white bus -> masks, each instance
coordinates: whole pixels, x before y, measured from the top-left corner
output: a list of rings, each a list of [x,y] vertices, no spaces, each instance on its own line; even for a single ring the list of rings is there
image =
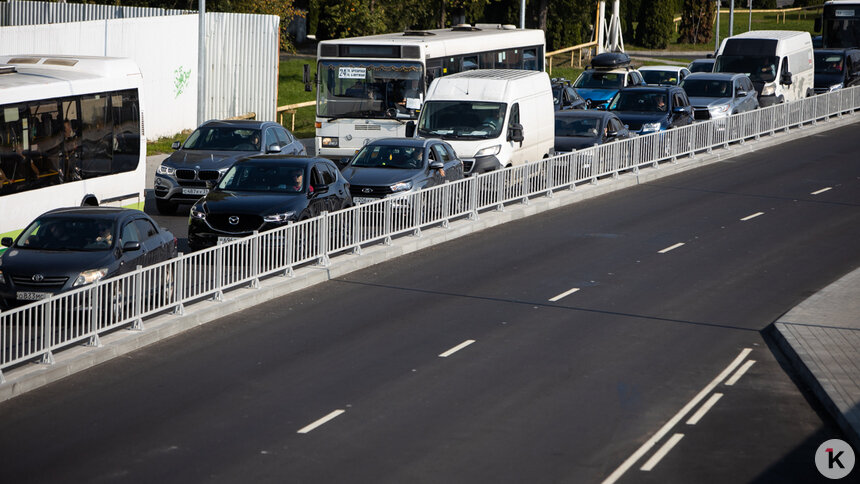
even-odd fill
[[[336,160],[350,157],[369,140],[374,138],[406,136],[406,123],[417,119],[427,87],[434,78],[472,69],[509,69],[544,70],[545,37],[542,30],[525,29],[493,24],[458,25],[449,29],[404,32],[320,42],[318,46],[317,71],[316,155]]]
[[[132,60],[120,58],[23,55],[0,55],[0,237],[15,237],[36,217],[47,210],[67,206],[104,205],[143,209],[146,167],[140,70]]]

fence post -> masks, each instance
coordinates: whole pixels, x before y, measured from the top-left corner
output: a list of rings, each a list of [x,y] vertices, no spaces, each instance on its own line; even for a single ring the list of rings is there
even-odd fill
[[[522,175],[521,187],[522,191],[522,205],[529,205],[529,175],[531,166],[527,161],[526,164],[518,168],[514,168],[511,170],[519,169]]]
[[[185,280],[184,282],[185,276],[184,271],[186,258],[183,253],[178,253],[177,261],[172,265],[172,269],[174,288],[174,300],[176,304],[173,311],[173,315],[184,315],[184,309],[182,289],[184,286]]]
[[[260,241],[261,237],[258,231],[254,230],[252,234],[251,247],[251,256],[252,258],[251,265],[254,277],[249,286],[254,289],[260,289],[260,283],[259,277],[260,273],[260,257],[261,259]]]
[[[471,177],[467,183],[467,187],[469,191],[470,214],[469,216],[470,220],[475,221],[479,220],[478,203],[478,195],[479,185],[478,181],[481,175],[475,175]]]
[[[287,228],[285,232],[285,237],[286,241],[284,245],[286,252],[286,262],[287,266],[283,274],[284,277],[294,277],[294,272],[293,267],[294,255],[296,248],[296,243],[295,226],[293,221],[289,221],[287,224]]]
[[[330,220],[328,211],[323,211],[321,214],[321,218],[318,230],[318,235],[320,256],[317,263],[327,268],[330,262],[328,255],[329,230]]]
[[[413,194],[409,197],[411,200],[409,204],[412,210],[413,237],[421,237],[421,217],[423,209],[423,205],[424,192],[419,190],[419,191]]]
[[[215,252],[215,257],[216,261],[215,266],[216,291],[212,299],[214,301],[223,301],[223,279],[224,257],[225,245],[217,245],[217,249]]]
[[[360,219],[360,208],[356,206],[352,208],[353,230],[351,231],[352,239],[352,243],[354,244],[353,251],[353,255],[361,255],[361,247],[360,243],[361,239],[361,235],[360,230],[361,230]]]
[[[42,364],[53,365],[55,362],[51,349],[53,336],[53,315],[49,308],[52,306],[52,303],[44,303],[41,307],[42,311],[43,327],[43,337],[42,339],[44,347],[46,351],[42,356],[41,361]]]
[[[383,243],[384,245],[389,246],[392,244],[391,231],[392,233],[392,214],[391,199],[385,198],[383,202],[384,233],[385,237]]]
[[[492,175],[486,175],[489,176],[497,176],[497,202],[496,211],[500,212],[504,211],[504,204],[506,187],[505,184],[505,179],[507,175],[512,170],[508,169],[503,169],[498,171],[497,171]]]
[[[451,185],[450,180],[446,180],[442,188],[443,192],[442,209],[442,216],[443,220],[442,225],[443,228],[449,228],[449,219],[451,211],[450,206],[452,202],[451,191]]]
[[[137,331],[141,331],[144,329],[141,315],[142,311],[143,297],[143,265],[138,265],[135,270],[134,281],[134,288],[133,313],[135,317],[131,329]]]
[[[542,160],[545,167],[546,179],[547,194],[547,198],[553,198],[554,176],[554,166],[555,156]]]

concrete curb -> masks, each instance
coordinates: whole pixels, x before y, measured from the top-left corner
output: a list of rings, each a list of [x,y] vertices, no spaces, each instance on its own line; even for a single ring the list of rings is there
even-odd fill
[[[406,236],[397,238],[389,246],[378,244],[363,248],[360,256],[348,254],[332,257],[330,267],[315,266],[298,268],[292,277],[272,277],[262,280],[259,289],[244,288],[228,291],[221,302],[205,300],[187,306],[183,315],[164,314],[145,321],[143,331],[119,330],[101,337],[101,347],[78,346],[56,353],[54,365],[26,364],[5,372],[6,383],[0,385],[0,402],[7,400],[80,371],[193,328],[298,290],[429,247],[492,227],[608,193],[693,169],[779,144],[797,137],[794,133],[800,129],[806,136],[860,121],[860,116],[848,115],[843,117],[801,128],[793,128],[790,133],[779,132],[774,135],[689,158],[681,158],[677,163],[665,162],[654,169],[640,169],[639,173],[627,172],[616,178],[605,178],[594,184],[577,185],[573,190],[556,190],[551,197],[544,196],[529,199],[527,204],[510,204],[503,211],[483,212],[476,221],[461,219],[452,221],[447,229],[438,227],[423,229],[419,237]]]

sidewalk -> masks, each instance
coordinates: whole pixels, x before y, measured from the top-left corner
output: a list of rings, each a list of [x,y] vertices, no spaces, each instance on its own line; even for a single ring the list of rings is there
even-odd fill
[[[816,397],[834,418],[855,449],[860,449],[860,268],[855,270],[807,299],[780,318],[774,325],[775,339],[798,372],[800,377],[812,390]]]

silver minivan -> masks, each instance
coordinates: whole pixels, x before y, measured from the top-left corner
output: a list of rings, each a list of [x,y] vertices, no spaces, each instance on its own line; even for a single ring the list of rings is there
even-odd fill
[[[696,120],[704,120],[722,118],[734,114],[754,110],[759,107],[757,93],[749,77],[743,74],[729,73],[712,73],[700,72],[691,74],[685,78],[681,85],[695,110],[694,114]]]

